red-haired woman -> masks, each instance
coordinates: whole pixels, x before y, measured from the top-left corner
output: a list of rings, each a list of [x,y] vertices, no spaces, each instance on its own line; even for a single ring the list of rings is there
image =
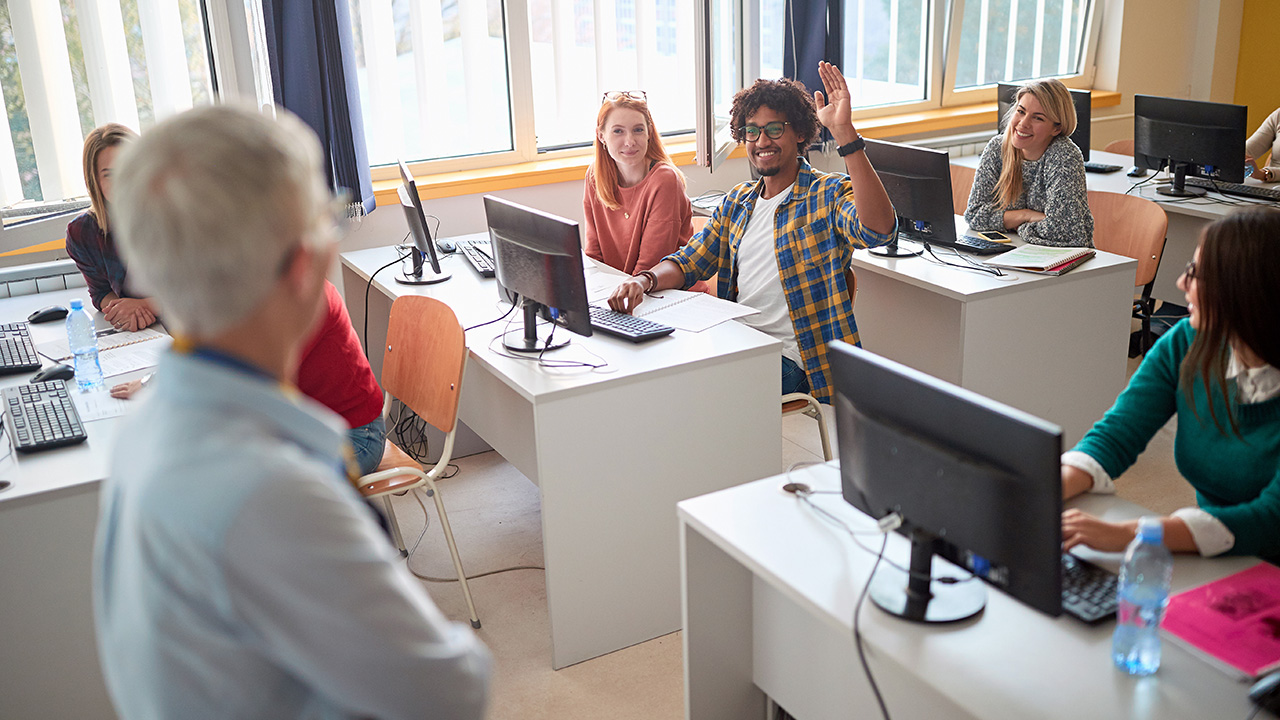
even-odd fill
[[[584,202],[586,252],[589,257],[630,274],[649,269],[689,240],[692,234],[691,205],[686,195],[683,175],[673,165],[656,130],[643,91],[605,93],[598,116],[594,161],[586,176]]]

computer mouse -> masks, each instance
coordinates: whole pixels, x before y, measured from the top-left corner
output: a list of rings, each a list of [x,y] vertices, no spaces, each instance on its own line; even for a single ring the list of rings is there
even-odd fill
[[[36,311],[28,316],[28,322],[37,324],[60,320],[66,317],[68,313],[67,308],[62,306],[49,306]]]
[[[30,381],[32,383],[56,380],[71,380],[74,376],[74,367],[66,364],[58,364],[42,369],[33,376]]]
[[[437,239],[435,242],[437,250],[441,253],[448,254],[455,252],[456,248],[455,243],[450,240],[444,239]]]
[[[1148,171],[1144,168],[1134,166],[1126,173],[1130,177],[1143,177],[1147,175]]]
[[[1280,714],[1280,671],[1276,671],[1262,677],[1249,689],[1249,697],[1254,703],[1273,713]]]

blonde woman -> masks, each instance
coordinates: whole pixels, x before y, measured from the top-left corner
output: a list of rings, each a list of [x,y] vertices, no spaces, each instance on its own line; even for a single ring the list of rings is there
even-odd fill
[[[1050,79],[1036,81],[1019,88],[1005,124],[1005,132],[993,138],[983,151],[964,217],[971,228],[977,230],[1015,230],[1025,242],[1056,246],[1092,246],[1093,220],[1088,205],[1082,153],[1070,139],[1077,122],[1069,91],[1059,80]]]
[[[683,176],[673,165],[654,126],[645,95],[642,91],[618,92],[605,92],[598,115],[594,162],[587,172],[583,204],[586,236],[586,253],[590,257],[629,274],[647,270],[688,241],[692,234],[692,214]]]
[[[129,291],[126,270],[117,252],[111,231],[109,208],[112,192],[112,173],[117,154],[125,143],[135,140],[138,136],[129,127],[115,123],[109,123],[91,131],[84,141],[82,156],[84,177],[91,204],[90,209],[76,217],[67,227],[66,250],[84,276],[93,304],[115,328],[134,331],[147,327],[156,320],[156,309],[149,299],[136,296]]]

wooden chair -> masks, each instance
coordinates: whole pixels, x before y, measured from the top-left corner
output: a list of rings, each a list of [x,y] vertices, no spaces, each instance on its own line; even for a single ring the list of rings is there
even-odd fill
[[[950,167],[954,214],[963,216],[966,212],[969,197],[976,172],[974,168],[951,164]]]
[[[1116,140],[1109,143],[1104,147],[1104,151],[1117,154],[1133,157],[1134,153],[1134,140],[1129,139],[1127,140]]]
[[[1150,296],[1165,243],[1168,221],[1165,211],[1156,203],[1141,197],[1101,191],[1088,191],[1088,204],[1094,219],[1094,244],[1097,249],[1138,259],[1135,284],[1140,290],[1133,303],[1133,316],[1142,320],[1141,330],[1136,342],[1131,342],[1129,357],[1136,357],[1145,353],[1151,344],[1150,321],[1155,308],[1155,300]]]
[[[358,489],[365,498],[382,497],[395,541],[403,557],[407,553],[390,500],[391,494],[414,490],[424,485],[434,500],[440,522],[469,611],[472,627],[479,628],[480,624],[441,495],[435,481],[447,470],[456,437],[459,396],[468,351],[463,330],[449,306],[430,297],[403,296],[393,302],[390,314],[381,380],[387,398],[394,397],[425,421],[446,434],[440,459],[429,472],[424,472],[422,466],[389,440],[385,443],[384,456],[376,471],[358,479]]]

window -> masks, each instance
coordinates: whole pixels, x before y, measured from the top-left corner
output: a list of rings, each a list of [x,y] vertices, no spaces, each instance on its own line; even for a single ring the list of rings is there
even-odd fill
[[[929,64],[931,3],[927,0],[846,0],[843,9],[843,39],[844,57],[840,66],[849,83],[856,107],[870,107],[923,101],[929,97],[928,70]]]
[[[969,0],[964,4],[954,84],[957,90],[1005,82],[1013,82],[1042,77],[1078,75],[1082,70],[1084,39],[1090,2],[1085,0]]]
[[[6,109],[4,125],[0,126],[0,206],[26,205],[4,212],[6,226],[21,218],[23,213],[52,210],[46,205],[86,195],[81,164],[82,139],[91,129],[108,122],[118,122],[143,131],[159,120],[194,105],[212,103],[214,94],[205,23],[199,0],[0,0],[0,86]]]

